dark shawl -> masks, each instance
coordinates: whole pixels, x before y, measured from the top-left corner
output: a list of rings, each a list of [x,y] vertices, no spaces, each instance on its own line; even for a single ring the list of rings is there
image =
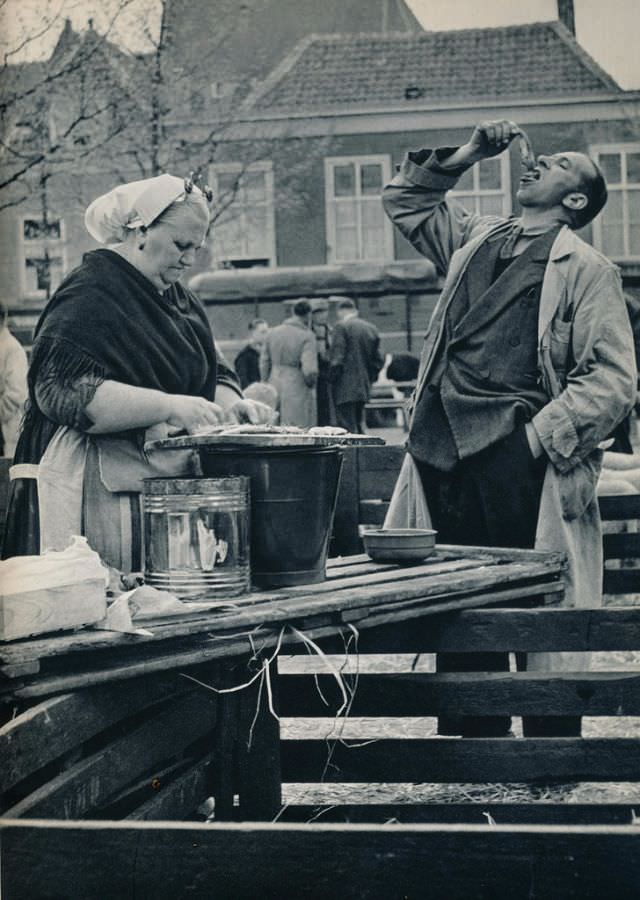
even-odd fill
[[[118,254],[110,250],[100,249],[86,254],[81,264],[66,277],[44,310],[36,328],[29,372],[29,403],[14,462],[38,463],[59,425],[46,417],[38,407],[35,391],[40,372],[53,366],[62,385],[71,385],[84,375],[99,382],[109,379],[135,386],[188,395],[197,395],[214,400],[217,380],[238,388],[235,377],[224,364],[218,365],[212,333],[203,307],[196,296],[177,283],[161,294],[145,276]],[[7,535],[3,556],[20,551]],[[24,532],[24,524],[13,521],[16,531]],[[130,436],[141,441],[143,435],[141,431]],[[9,529],[16,510],[10,511]],[[29,539],[32,553],[34,541]]]

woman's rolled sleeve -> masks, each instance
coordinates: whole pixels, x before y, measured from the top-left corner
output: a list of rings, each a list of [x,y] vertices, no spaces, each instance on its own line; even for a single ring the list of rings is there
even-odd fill
[[[36,404],[42,413],[53,422],[81,430],[88,430],[94,423],[86,411],[98,388],[107,378],[104,368],[87,355],[71,347],[65,342],[54,342],[34,349],[34,359],[31,369],[31,380]]]

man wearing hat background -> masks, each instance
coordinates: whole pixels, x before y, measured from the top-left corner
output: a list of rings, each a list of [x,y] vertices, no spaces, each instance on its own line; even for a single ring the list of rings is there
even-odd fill
[[[336,411],[337,424],[351,433],[364,433],[364,407],[371,394],[371,385],[384,365],[384,359],[380,351],[380,337],[378,331],[374,325],[360,318],[354,301],[349,298],[344,298],[338,303],[337,312],[338,322],[334,329],[330,359],[331,363],[330,374]]]
[[[329,374],[330,367],[331,327],[328,322],[329,314],[329,301],[324,298],[317,298],[310,301],[312,313],[311,327],[316,339],[318,351],[318,378],[316,386],[317,402],[317,423],[321,426],[334,424],[334,416],[333,412]]]

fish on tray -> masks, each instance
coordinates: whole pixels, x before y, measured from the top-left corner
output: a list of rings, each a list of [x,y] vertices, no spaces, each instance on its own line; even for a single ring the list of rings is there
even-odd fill
[[[275,425],[242,423],[230,425],[228,424],[207,426],[193,433],[198,436],[207,435],[236,435],[240,434],[261,435],[300,435],[323,436],[339,436],[346,435],[347,431],[343,428],[331,426],[315,426],[307,429],[292,425]]]

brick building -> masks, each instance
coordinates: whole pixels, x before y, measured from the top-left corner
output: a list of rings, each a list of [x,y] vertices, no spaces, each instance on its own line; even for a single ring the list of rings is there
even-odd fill
[[[585,236],[631,272],[640,259],[640,93],[623,91],[590,57],[561,22],[548,22],[508,27],[405,35],[312,35],[299,43],[272,74],[244,100],[243,123],[235,129],[235,137],[284,134],[301,142],[300,149],[312,159],[314,142],[329,139],[329,146],[309,170],[307,182],[309,201],[305,218],[277,215],[278,182],[283,173],[278,159],[262,160],[264,204],[272,208],[269,232],[273,240],[265,253],[264,240],[256,234],[254,259],[268,256],[269,265],[306,265],[357,260],[409,258],[414,251],[384,221],[378,201],[379,192],[407,148],[463,141],[475,123],[492,118],[511,118],[526,129],[538,153],[570,148],[591,153],[605,169],[612,196],[602,217]],[[461,198],[477,211],[509,214],[516,211],[515,192],[520,169],[516,148],[509,154],[487,161],[467,174],[457,189]],[[234,263],[232,242],[225,246],[223,229],[219,229],[219,253]],[[212,178],[230,167],[212,167]],[[253,248],[241,249],[250,261]]]
[[[225,102],[233,106],[233,117],[217,140],[208,179],[220,197],[228,193],[234,200],[223,210],[198,269],[309,266],[415,259],[412,248],[396,234],[382,214],[379,192],[407,148],[461,142],[476,122],[491,118],[512,118],[527,130],[537,152],[577,149],[593,154],[605,170],[610,188],[609,206],[585,236],[621,265],[628,290],[640,292],[640,92],[623,91],[579,45],[571,31],[570,4],[559,4],[566,21],[458,31],[423,32],[404,3],[381,0],[319,3],[301,0],[264,0],[239,7],[224,0],[174,0],[168,8],[174,72],[201,53],[208,36],[217,28],[215,52],[205,80],[193,81],[191,94],[180,97],[181,114],[168,123],[166,134],[201,137],[220,115]],[[56,274],[76,264],[92,243],[81,226],[84,202],[117,180],[111,172],[118,141],[108,143],[109,154],[95,154],[81,171],[49,179],[50,220],[43,229],[37,192],[29,203],[0,211],[0,275],[3,297],[15,306],[37,311],[46,295],[37,279],[44,249],[61,261]],[[515,213],[519,161],[515,150],[474,168],[459,185],[459,197],[476,211]],[[104,41],[100,46],[102,92],[115,80],[126,110],[135,120],[136,104],[148,103],[136,63]],[[72,55],[87,37],[67,32],[57,52]],[[227,327],[229,338],[240,338],[244,326]],[[417,331],[426,323],[426,309],[415,323]],[[188,145],[183,169],[188,170]]]

